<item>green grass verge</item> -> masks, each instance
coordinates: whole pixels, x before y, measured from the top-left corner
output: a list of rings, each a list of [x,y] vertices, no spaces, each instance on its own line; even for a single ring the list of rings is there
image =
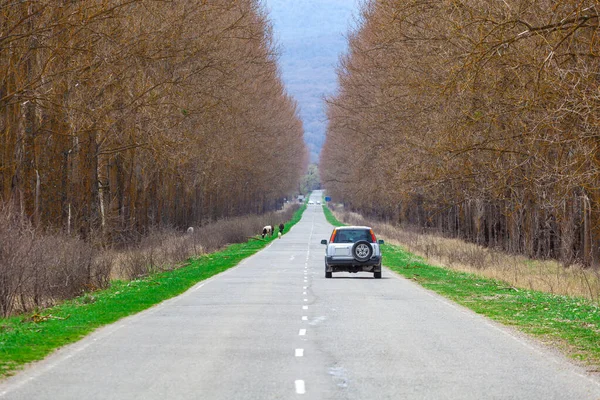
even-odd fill
[[[328,205],[323,205],[323,210],[327,221],[334,226],[343,226],[344,224],[337,220],[330,209],[326,206]]]
[[[175,270],[159,273],[146,278],[132,281],[114,281],[108,289],[87,294],[38,313],[3,319],[0,319],[0,377],[8,376],[28,362],[40,360],[59,347],[79,340],[97,328],[114,322],[124,317],[137,313],[165,300],[181,294],[198,282],[207,279],[236,265],[242,260],[262,249],[278,236],[274,236],[260,240],[252,240],[245,243],[228,245],[224,250],[189,260],[188,265]],[[298,222],[306,208],[305,203],[286,224],[286,231]]]
[[[600,308],[587,299],[553,295],[548,293],[513,288],[507,283],[428,264],[425,260],[406,251],[398,246],[385,244],[381,247],[386,267],[455,302],[500,323],[514,327],[562,350],[571,357],[591,365],[600,366]],[[329,210],[324,208],[328,221],[337,226],[341,225]]]

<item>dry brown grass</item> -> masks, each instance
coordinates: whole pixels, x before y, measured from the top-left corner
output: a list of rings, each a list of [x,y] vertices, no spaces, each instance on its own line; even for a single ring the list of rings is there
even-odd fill
[[[108,284],[112,263],[110,256],[99,257],[100,253],[93,245],[78,238],[58,232],[42,232],[33,228],[31,224],[21,218],[8,207],[0,207],[0,315],[4,316],[50,305],[57,301],[74,297],[85,291],[104,287]]]
[[[500,251],[483,247],[457,239],[444,237],[439,235],[423,233],[414,229],[394,226],[386,223],[367,220],[358,214],[338,209],[333,211],[337,219],[347,224],[358,225],[367,225],[373,227],[379,235],[391,244],[399,245],[411,252],[424,258],[430,263],[506,282],[514,287],[547,292],[554,294],[583,297],[600,303],[600,271],[576,265],[565,267],[555,260],[532,260],[519,255],[513,255]]]
[[[297,204],[289,204],[282,210],[261,215],[251,215],[240,217],[220,220],[203,226],[194,228],[194,232],[190,234],[169,228],[155,229],[137,243],[126,250],[114,253],[115,263],[116,268],[113,269],[112,279],[133,279],[155,272],[176,268],[189,258],[216,251],[229,244],[246,242],[251,237],[258,238],[263,227],[267,224],[277,225],[282,222],[288,221],[299,207]]]
[[[299,206],[290,204],[282,210],[265,214],[226,219],[195,228],[192,235],[179,230],[164,227],[151,230],[147,235],[131,239],[128,247],[117,249],[106,249],[99,245],[61,232],[45,232],[34,228],[31,224],[9,208],[0,205],[0,316],[7,316],[53,305],[59,301],[75,297],[87,291],[92,291],[106,287],[112,279],[130,280],[161,271],[177,268],[190,258],[215,251],[229,244],[245,242],[250,237],[259,238],[263,226],[268,224],[277,225],[290,219]]]

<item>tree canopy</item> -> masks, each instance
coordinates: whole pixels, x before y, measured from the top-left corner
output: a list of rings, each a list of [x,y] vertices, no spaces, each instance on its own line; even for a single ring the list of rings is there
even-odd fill
[[[486,245],[499,247],[533,256],[558,258],[568,263],[578,260],[592,265],[600,262],[599,92],[599,1],[493,0],[426,1],[422,0],[376,0],[368,2],[363,9],[360,27],[350,35],[350,50],[340,61],[338,72],[340,92],[328,100],[328,130],[320,164],[322,181],[330,194],[361,212],[393,220],[433,228]]]
[[[142,231],[154,224],[188,226],[223,217],[270,210],[296,190],[308,162],[296,105],[285,90],[280,77],[270,24],[258,0],[169,1],[143,0],[0,0],[0,201],[11,204],[39,226],[54,226],[85,235],[97,230],[115,236],[124,231]]]

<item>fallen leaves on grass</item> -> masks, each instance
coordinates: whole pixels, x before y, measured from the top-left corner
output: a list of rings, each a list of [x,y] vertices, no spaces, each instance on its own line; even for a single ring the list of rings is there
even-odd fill
[[[65,320],[67,319],[71,316],[69,315],[65,317],[60,317],[52,315],[43,315],[38,313],[34,313],[34,314],[27,318],[23,320],[24,323],[27,322],[39,323],[47,321],[52,319],[55,320]]]

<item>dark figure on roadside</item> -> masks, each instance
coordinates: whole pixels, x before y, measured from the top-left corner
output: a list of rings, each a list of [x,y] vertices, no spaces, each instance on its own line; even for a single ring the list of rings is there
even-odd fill
[[[281,223],[279,225],[279,232],[282,233],[283,233],[284,229],[284,225],[285,224]]]

